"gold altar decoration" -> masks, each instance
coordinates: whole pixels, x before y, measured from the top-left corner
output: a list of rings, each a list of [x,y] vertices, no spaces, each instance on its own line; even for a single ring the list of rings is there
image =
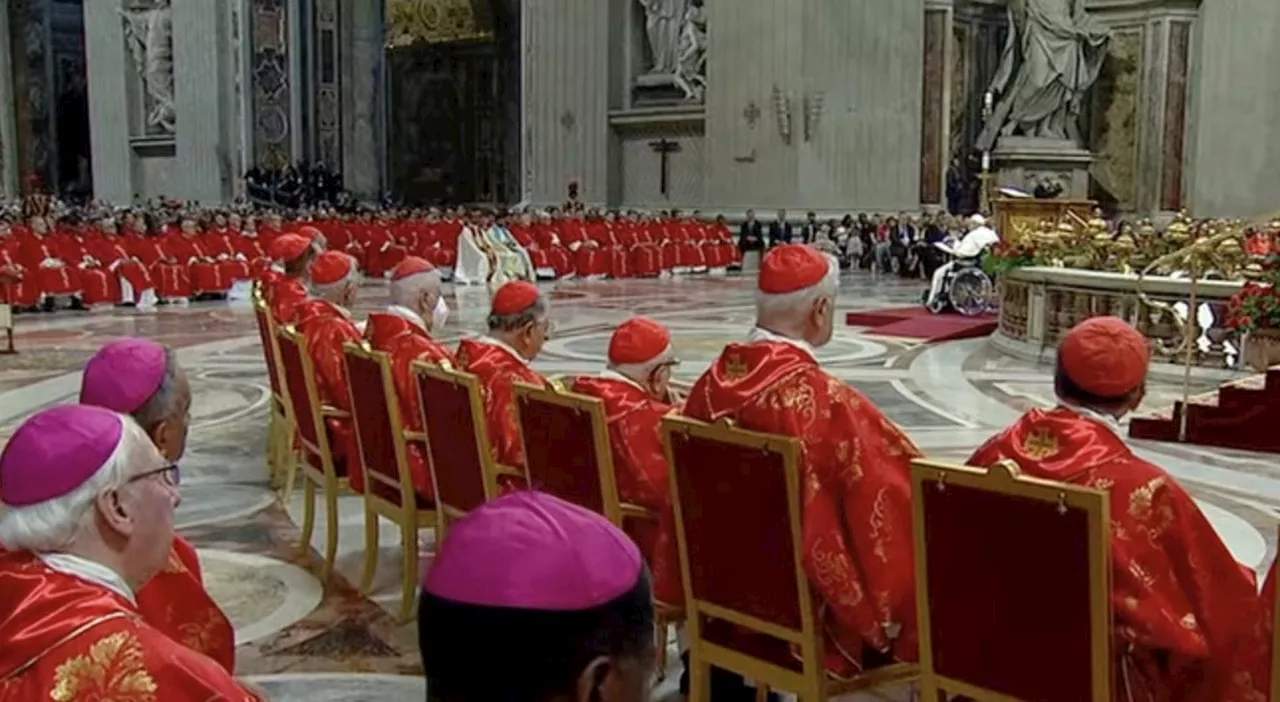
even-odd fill
[[[442,43],[492,39],[494,35],[492,9],[489,0],[386,0],[385,15],[387,19],[387,44],[389,48],[400,48],[419,43]]]
[[[1083,227],[1094,214],[1096,202],[1086,200],[1016,198],[995,198],[991,201],[995,222],[995,229],[1006,241],[1016,246],[1025,244],[1039,232],[1046,221],[1055,226],[1064,221],[1079,222]]]

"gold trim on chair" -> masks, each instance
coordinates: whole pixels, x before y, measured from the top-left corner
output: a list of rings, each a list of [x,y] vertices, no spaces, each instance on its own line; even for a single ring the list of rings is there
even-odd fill
[[[1271,639],[1265,643],[1271,646],[1270,666],[1271,670],[1271,678],[1269,700],[1280,701],[1280,646],[1276,645],[1277,638],[1280,634],[1280,583],[1277,583],[1270,605],[1272,609],[1271,629],[1272,633]]]
[[[665,452],[672,471],[671,484],[679,559],[686,601],[686,628],[690,654],[690,702],[708,702],[710,665],[730,670],[756,682],[759,693],[778,689],[794,693],[801,702],[814,702],[859,691],[912,681],[919,676],[917,665],[896,664],[873,670],[848,680],[836,680],[825,668],[824,633],[816,616],[817,608],[803,564],[802,509],[799,462],[802,448],[797,438],[740,429],[727,420],[711,424],[669,413],[662,421],[661,432]],[[795,629],[697,599],[693,590],[691,560],[684,524],[684,504],[680,494],[679,473],[700,467],[678,465],[672,439],[679,435],[777,455],[783,465],[793,557],[790,567],[796,580],[801,628]],[[703,627],[706,618],[720,620],[791,644],[798,653],[799,671],[724,647],[704,638]],[[787,568],[787,564],[770,562],[769,566]]]
[[[326,546],[321,574],[322,581],[327,581],[332,571],[336,557],[338,536],[338,511],[337,498],[341,493],[349,491],[348,479],[337,475],[324,417],[325,409],[321,402],[316,384],[316,377],[307,339],[291,326],[277,328],[278,342],[293,344],[301,361],[301,370],[312,415],[309,419],[296,417],[292,400],[286,404],[290,423],[294,428],[300,455],[291,462],[286,483],[286,495],[290,493],[297,473],[301,472],[304,479],[304,521],[300,545],[303,556],[310,550],[315,520],[315,488],[319,486],[323,489],[326,506]],[[316,443],[309,442],[298,428],[300,421],[311,421],[317,439]],[[307,457],[316,456],[322,465],[318,470]],[[290,395],[298,390],[285,385]],[[282,363],[281,372],[287,376]]]
[[[285,489],[285,478],[290,471],[289,462],[292,458],[293,432],[288,416],[287,384],[281,368],[276,323],[262,294],[260,283],[255,283],[252,301],[255,317],[264,345],[263,351],[269,377],[268,389],[270,397],[270,417],[267,461],[271,486],[275,488]],[[284,490],[282,499],[287,501],[290,495]]]
[[[365,479],[364,499],[365,511],[365,554],[361,587],[367,594],[371,588],[376,569],[379,549],[379,516],[385,517],[400,527],[402,544],[402,595],[399,621],[403,624],[412,618],[416,602],[419,562],[417,537],[420,530],[427,527],[436,528],[439,522],[439,510],[433,506],[428,509],[417,509],[418,497],[409,462],[408,441],[410,432],[405,430],[389,356],[384,352],[374,351],[367,342],[344,344],[344,362],[348,363],[353,358],[376,364],[380,373],[382,392],[386,403],[388,427],[394,444],[397,480],[393,480],[380,472],[370,469],[359,425],[361,421],[356,388],[348,386],[355,432]],[[376,482],[399,493],[399,505],[381,496],[373,488]]]
[[[968,697],[978,702],[1019,702],[1008,695],[938,674],[934,663],[928,587],[928,558],[923,494],[925,490],[945,490],[948,485],[1052,504],[1061,510],[1079,510],[1086,515],[1088,526],[1089,600],[1091,636],[1092,699],[1080,702],[1110,702],[1112,693],[1112,637],[1110,534],[1110,514],[1107,494],[1100,490],[1024,476],[1013,462],[1007,460],[987,469],[917,459],[912,463],[913,517],[913,537],[916,566],[916,600],[919,630],[921,683],[920,700],[936,700],[943,693]]]
[[[483,472],[484,495],[486,501],[500,494],[499,476],[506,475],[521,477],[522,473],[512,468],[500,465],[494,458],[488,433],[479,377],[465,371],[455,369],[447,364],[438,365],[417,361],[411,367],[415,376],[425,376],[436,380],[465,388],[468,394],[472,415],[472,428]],[[423,425],[427,440],[426,452],[439,514],[436,541],[441,542],[449,523],[466,515],[465,511],[447,505],[441,500],[437,472],[441,467],[436,466],[434,454],[430,447],[431,441],[429,421],[424,415]],[[425,409],[428,398],[419,397],[420,406]]]

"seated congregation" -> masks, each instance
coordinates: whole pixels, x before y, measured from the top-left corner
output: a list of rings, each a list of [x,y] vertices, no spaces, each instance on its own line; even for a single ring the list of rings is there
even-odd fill
[[[1146,339],[1118,318],[1098,317],[1077,325],[1061,340],[1055,379],[1058,407],[1031,411],[977,449],[966,467],[937,465],[865,396],[824,370],[815,353],[833,338],[840,265],[807,245],[779,245],[763,257],[757,289],[755,324],[679,397],[669,383],[677,360],[668,328],[638,316],[615,328],[600,375],[546,378],[531,367],[552,332],[550,300],[535,284],[514,280],[495,290],[484,334],[447,349],[432,337],[448,317],[439,270],[424,258],[406,257],[391,270],[391,305],[358,322],[349,311],[359,291],[359,266],[345,251],[320,251],[307,237],[284,235],[271,252],[285,269],[264,272],[254,298],[273,391],[271,464],[287,493],[301,477],[309,500],[302,548],[309,549],[317,489],[334,521],[339,492],[362,493],[375,547],[378,516],[393,520],[405,535],[402,621],[418,610],[420,647],[433,699],[457,702],[504,700],[644,700],[662,663],[668,627],[684,630],[690,700],[735,700],[785,690],[807,701],[883,685],[915,683],[965,698],[994,690],[1009,699],[1069,700],[1081,688],[1129,702],[1266,700],[1270,683],[1270,607],[1183,488],[1165,471],[1133,454],[1115,424],[1142,401],[1149,361]],[[157,700],[265,699],[234,676],[220,634],[187,641],[166,602],[207,600],[171,523],[191,392],[171,352],[131,339],[103,349],[86,370],[82,405],[48,409],[26,420],[0,457],[0,591],[7,601],[48,602],[0,619],[0,663],[0,699],[110,699],[100,679],[68,674],[67,662],[111,647],[127,651]],[[995,651],[1023,645],[1024,638],[1064,679],[1004,669]],[[418,594],[416,532],[428,526],[443,538]],[[1016,587],[1050,583],[1040,612],[1017,610],[1030,599]],[[985,549],[1005,563],[1005,571],[965,571]],[[1004,517],[1038,530],[989,529],[989,543],[969,538]],[[336,556],[336,529],[329,528],[323,567],[327,578]],[[1018,628],[995,638],[990,623],[1012,616]],[[1009,613],[987,600],[1005,580]],[[377,560],[366,552],[366,589]],[[956,631],[955,621],[986,628]],[[1001,552],[1015,542],[1031,552]],[[54,606],[75,616],[49,617]]]

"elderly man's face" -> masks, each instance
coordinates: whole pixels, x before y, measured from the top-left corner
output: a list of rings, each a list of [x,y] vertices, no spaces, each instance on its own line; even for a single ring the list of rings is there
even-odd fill
[[[165,567],[171,551],[174,533],[174,511],[181,501],[177,485],[176,468],[152,445],[139,452],[143,459],[128,467],[128,476],[124,484],[100,494],[96,502],[98,521],[104,540],[121,556],[125,580],[136,589]]]

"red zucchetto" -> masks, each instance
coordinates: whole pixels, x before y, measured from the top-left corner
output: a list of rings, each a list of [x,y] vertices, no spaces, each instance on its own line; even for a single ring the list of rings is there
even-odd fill
[[[394,269],[392,275],[392,281],[402,280],[417,275],[431,272],[436,270],[434,266],[424,259],[414,256],[408,256],[401,261]]]
[[[758,287],[761,292],[768,294],[785,294],[809,288],[821,282],[830,271],[831,263],[823,254],[808,246],[799,244],[786,244],[775,247],[764,256],[759,274]]]
[[[645,317],[634,317],[620,324],[612,335],[608,349],[608,360],[612,366],[645,365],[664,362],[673,358],[670,332],[661,324]]]
[[[305,238],[310,242],[314,241],[323,236],[322,232],[316,227],[309,225],[303,225],[297,229],[297,234]]]
[[[346,279],[351,273],[355,263],[351,256],[345,253],[336,251],[326,251],[318,256],[312,268],[312,282],[318,285],[330,285]]]
[[[1142,334],[1120,318],[1112,316],[1102,316],[1089,319],[1077,325],[1066,334],[1058,348],[1059,363],[1068,378],[1085,392],[1104,398],[1121,398],[1141,387],[1146,378],[1150,357],[1150,347]]]
[[[285,234],[274,239],[271,243],[268,253],[272,259],[287,263],[297,259],[303,255],[311,246],[311,241],[305,237],[294,234]]]
[[[525,281],[512,281],[501,286],[493,298],[491,305],[491,314],[498,316],[507,316],[516,315],[524,312],[534,305],[540,294],[539,289],[534,285]]]

